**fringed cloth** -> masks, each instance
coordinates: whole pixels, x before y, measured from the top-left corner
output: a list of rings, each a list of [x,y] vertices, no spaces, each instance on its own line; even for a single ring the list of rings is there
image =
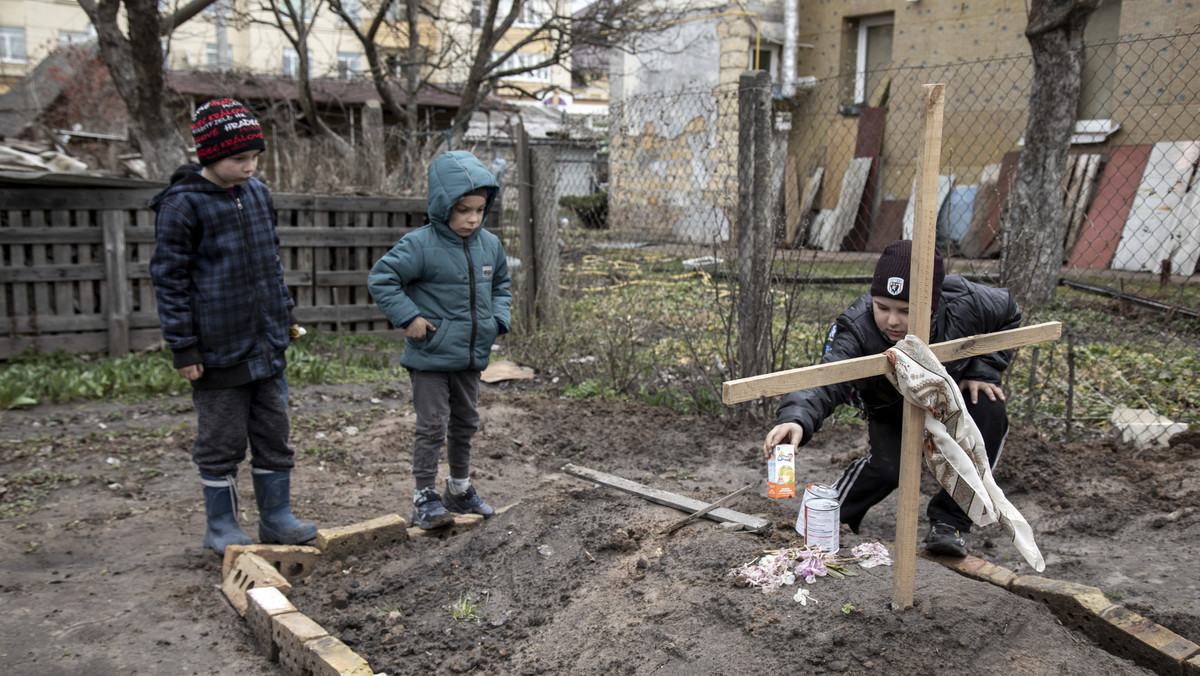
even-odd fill
[[[926,463],[939,484],[948,492],[976,525],[983,526],[999,522],[1027,562],[1038,572],[1043,572],[1045,565],[1029,524],[1006,498],[992,476],[983,439],[976,424],[966,411],[962,392],[930,349],[915,336],[910,335],[885,352],[895,371],[885,374],[907,401],[926,410],[923,450]]]

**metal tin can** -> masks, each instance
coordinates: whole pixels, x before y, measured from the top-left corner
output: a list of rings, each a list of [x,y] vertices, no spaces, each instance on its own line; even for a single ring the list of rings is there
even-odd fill
[[[803,505],[813,498],[821,498],[837,500],[839,497],[838,491],[828,484],[816,483],[810,483],[806,487],[802,497],[801,508],[799,512],[795,528],[798,533],[802,536],[806,536]]]
[[[840,530],[840,503],[837,499],[823,498],[813,498],[803,504],[800,515],[805,524],[805,540],[807,545],[811,547],[819,547],[828,554],[836,554],[840,548],[839,540]]]

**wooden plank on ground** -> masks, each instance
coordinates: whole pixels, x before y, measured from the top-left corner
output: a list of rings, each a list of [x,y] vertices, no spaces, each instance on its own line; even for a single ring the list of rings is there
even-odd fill
[[[576,477],[633,494],[653,502],[687,512],[696,512],[707,507],[707,503],[650,487],[613,475],[567,463],[561,470]],[[731,522],[740,524],[748,531],[756,531],[763,530],[770,526],[770,522],[762,518],[744,514],[725,508],[718,508],[704,514],[703,517],[718,522]]]
[[[858,134],[856,139],[855,158],[873,158],[864,184],[857,212],[850,231],[845,235],[840,248],[845,251],[864,251],[869,237],[875,203],[875,195],[879,183],[878,172],[885,121],[885,109],[880,107],[864,108],[860,113]]]
[[[829,143],[826,151],[825,174],[826,184],[820,194],[819,205],[820,210],[832,210],[836,208],[841,190],[841,181],[854,155],[857,133],[858,118],[837,115],[831,126]]]
[[[818,232],[816,239],[817,248],[827,251],[841,251],[841,244],[854,225],[854,220],[858,212],[864,189],[874,158],[852,158],[841,183],[841,191],[836,208],[831,219],[824,221],[822,230]]]
[[[1133,146],[1118,146],[1113,148],[1096,184],[1095,195],[1079,232],[1077,241],[1071,252],[1069,267],[1089,269],[1108,269],[1133,203],[1141,177],[1149,158],[1153,145],[1138,145]]]
[[[661,534],[669,534],[702,517],[706,514],[718,508],[744,493],[758,486],[761,482],[761,480],[745,485],[740,489],[717,500],[696,511],[661,531]]]
[[[1179,217],[1174,213],[1183,203],[1195,165],[1200,158],[1200,143],[1192,141],[1156,143],[1150,154],[1111,264],[1112,269],[1132,271],[1159,272],[1164,260],[1170,260],[1177,246]]]
[[[803,242],[808,240],[808,235],[815,217],[811,213],[815,202],[816,196],[820,188],[824,172],[824,167],[817,167],[806,185],[800,205],[800,212],[801,218],[799,226],[790,241],[792,248],[797,248]]]
[[[784,185],[784,198],[785,224],[783,245],[790,248],[795,240],[803,215],[799,208],[801,199],[799,181],[798,157],[793,154],[787,156],[785,162]]]
[[[1189,277],[1195,272],[1200,251],[1200,193],[1194,187],[1184,198],[1183,203],[1176,208],[1173,214],[1176,218],[1173,228],[1176,236],[1176,247],[1171,253],[1171,270],[1173,274]]]
[[[907,200],[891,200],[885,199],[880,203],[880,207],[870,230],[870,236],[866,245],[866,251],[881,252],[890,243],[901,238],[904,213],[907,208]]]
[[[722,403],[731,404],[847,381],[882,375],[891,369],[886,354],[878,354],[728,381],[723,384]],[[1048,322],[1031,326],[937,343],[929,346],[936,357],[943,363],[1035,343],[1058,340],[1061,335],[1061,322]]]
[[[953,188],[956,175],[938,175],[936,201],[934,214],[940,214]],[[914,179],[913,191],[907,204],[903,222],[902,238],[911,240],[913,236],[915,219],[916,182]]]
[[[982,214],[983,218],[977,219],[973,218],[971,227],[963,239],[960,253],[965,258],[978,258],[983,257],[995,241],[1000,230],[1000,220],[1019,161],[1020,151],[1013,151],[1005,154],[1002,159],[994,190],[988,204],[988,210]]]
[[[1068,260],[1079,237],[1079,232],[1085,219],[1088,207],[1095,189],[1096,178],[1101,160],[1101,154],[1089,153],[1080,156],[1082,166],[1078,174],[1078,178],[1071,190],[1070,204],[1065,205],[1065,210],[1069,215],[1067,219],[1064,240],[1064,264]]]

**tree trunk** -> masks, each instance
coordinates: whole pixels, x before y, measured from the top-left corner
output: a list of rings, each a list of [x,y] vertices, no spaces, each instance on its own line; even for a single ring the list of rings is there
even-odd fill
[[[129,38],[124,37],[118,24],[120,0],[102,0],[98,5],[92,2],[79,2],[96,28],[102,57],[107,65],[115,87],[127,107],[130,119],[129,132],[130,142],[140,151],[149,179],[164,180],[180,165],[187,161],[186,144],[166,106],[159,17],[155,0],[125,0]]]
[[[1028,309],[1052,300],[1061,270],[1063,247],[1063,203],[1062,185],[1081,87],[1081,75],[1084,58],[1084,32],[1087,21],[1102,0],[1033,0],[1026,35],[1031,45],[1034,67],[1023,150],[1011,189],[1007,216],[1003,225],[1004,241],[1001,271],[1002,283],[1010,289],[1020,305]]]

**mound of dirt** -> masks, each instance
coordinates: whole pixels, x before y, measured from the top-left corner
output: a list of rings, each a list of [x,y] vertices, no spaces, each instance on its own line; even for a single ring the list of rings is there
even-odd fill
[[[709,502],[764,477],[760,448],[765,426],[686,416],[639,404],[563,399],[530,382],[484,386],[473,467],[481,497],[506,510],[473,531],[446,539],[420,538],[344,561],[325,561],[289,594],[295,605],[368,659],[376,672],[406,673],[729,673],[799,667],[817,673],[939,673],[952,670],[1031,674],[1151,673],[1104,651],[1086,636],[1065,628],[1042,606],[918,558],[913,609],[892,612],[892,567],[861,569],[847,579],[820,578],[807,587],[818,603],[797,604],[794,585],[768,595],[727,574],[766,550],[796,545],[796,500],[768,500],[765,485],[730,502],[729,508],[768,519],[776,527],[763,535],[729,531],[706,519],[663,534],[683,513],[561,473],[568,462]],[[278,668],[256,652],[243,622],[220,596],[220,559],[200,546],[204,511],[190,449],[195,417],[186,398],[133,406],[38,407],[0,417],[0,555],[7,573],[0,581],[0,666],[20,674],[274,674]],[[1192,441],[1140,453],[1105,440],[1050,444],[1033,430],[1013,429],[996,475],[1009,498],[1031,523],[1047,563],[1046,576],[1101,587],[1112,599],[1194,641],[1200,640],[1195,569],[1200,557],[1200,454]],[[394,388],[318,387],[293,390],[294,509],[324,527],[347,525],[390,513],[410,516],[412,415],[406,382]],[[831,425],[797,455],[799,481],[831,482],[866,440],[860,427]],[[968,534],[971,553],[1022,574],[1032,572],[996,525]],[[871,510],[859,536],[843,535],[843,553],[860,542],[890,541],[895,525],[895,497]],[[247,470],[242,473],[243,519],[252,534],[255,514]],[[926,471],[924,495],[934,489]]]

